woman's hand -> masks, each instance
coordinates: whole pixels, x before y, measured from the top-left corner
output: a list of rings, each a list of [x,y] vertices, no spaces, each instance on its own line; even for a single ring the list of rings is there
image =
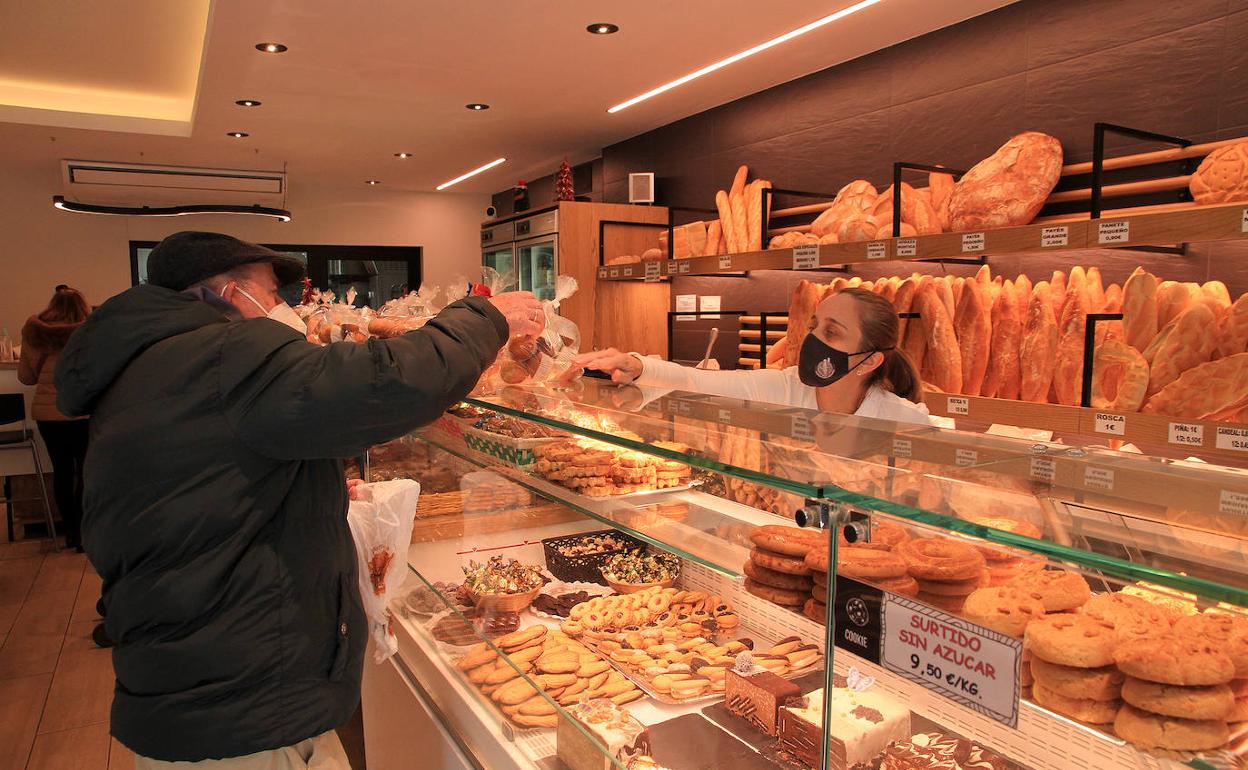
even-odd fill
[[[357,489],[365,483],[362,479],[348,479],[346,483],[348,494],[350,500],[357,500],[359,490]]]
[[[642,374],[643,364],[637,357],[612,348],[600,351],[594,351],[577,356],[573,361],[577,366],[609,373],[613,382],[623,384],[631,383]]]

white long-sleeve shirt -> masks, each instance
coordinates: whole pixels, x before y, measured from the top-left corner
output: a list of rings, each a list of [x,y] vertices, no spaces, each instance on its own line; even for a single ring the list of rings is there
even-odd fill
[[[800,382],[796,366],[781,370],[770,369],[717,371],[697,369],[654,358],[639,357],[643,365],[642,373],[633,383],[640,386],[693,392],[817,410],[816,389]],[[917,424],[932,424],[927,407],[910,401],[878,386],[871,386],[854,415]]]

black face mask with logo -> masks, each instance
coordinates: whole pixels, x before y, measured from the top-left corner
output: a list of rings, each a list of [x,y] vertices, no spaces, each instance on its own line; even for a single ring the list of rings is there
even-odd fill
[[[799,355],[798,366],[799,379],[804,384],[811,387],[821,387],[833,384],[847,375],[867,360],[866,357],[852,368],[849,364],[849,356],[878,352],[874,350],[867,350],[851,353],[843,351],[826,344],[813,333],[809,333],[802,344]]]

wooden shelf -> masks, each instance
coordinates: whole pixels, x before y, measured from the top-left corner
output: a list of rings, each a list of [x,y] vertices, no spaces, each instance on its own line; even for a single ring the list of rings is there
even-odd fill
[[[1143,446],[1164,447],[1217,458],[1233,466],[1248,465],[1248,425],[1204,420],[1190,420],[1151,414],[1112,411],[1081,407],[939,393],[928,393],[924,398],[931,414],[982,423],[993,423],[1052,431],[1056,434],[1078,435],[1105,440],[1118,440]]]
[[[1103,219],[1034,224],[1020,227],[833,244],[644,263],[598,267],[597,279],[609,281],[659,280],[678,275],[705,276],[755,270],[823,269],[864,262],[953,259],[1037,252],[1055,252],[1091,248],[1113,248],[1174,245],[1180,243],[1248,239],[1248,204],[1242,203],[1214,206],[1189,206],[1179,210],[1117,215]]]

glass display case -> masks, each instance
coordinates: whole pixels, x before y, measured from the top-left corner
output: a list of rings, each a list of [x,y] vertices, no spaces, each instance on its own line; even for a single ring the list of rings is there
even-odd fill
[[[367,750],[383,767],[426,767],[431,744],[451,747],[443,766],[572,768],[1058,768],[1244,767],[1248,728],[1248,475],[1240,468],[1150,458],[1097,447],[825,414],[693,394],[655,392],[585,380],[572,389],[514,388],[459,404],[433,425],[370,452],[370,478],[411,477],[422,483],[404,587],[392,605],[400,651],[388,668],[368,666],[365,689],[366,724],[380,713]],[[399,718],[408,695],[421,701],[415,716]],[[382,670],[402,687],[378,684]]]

